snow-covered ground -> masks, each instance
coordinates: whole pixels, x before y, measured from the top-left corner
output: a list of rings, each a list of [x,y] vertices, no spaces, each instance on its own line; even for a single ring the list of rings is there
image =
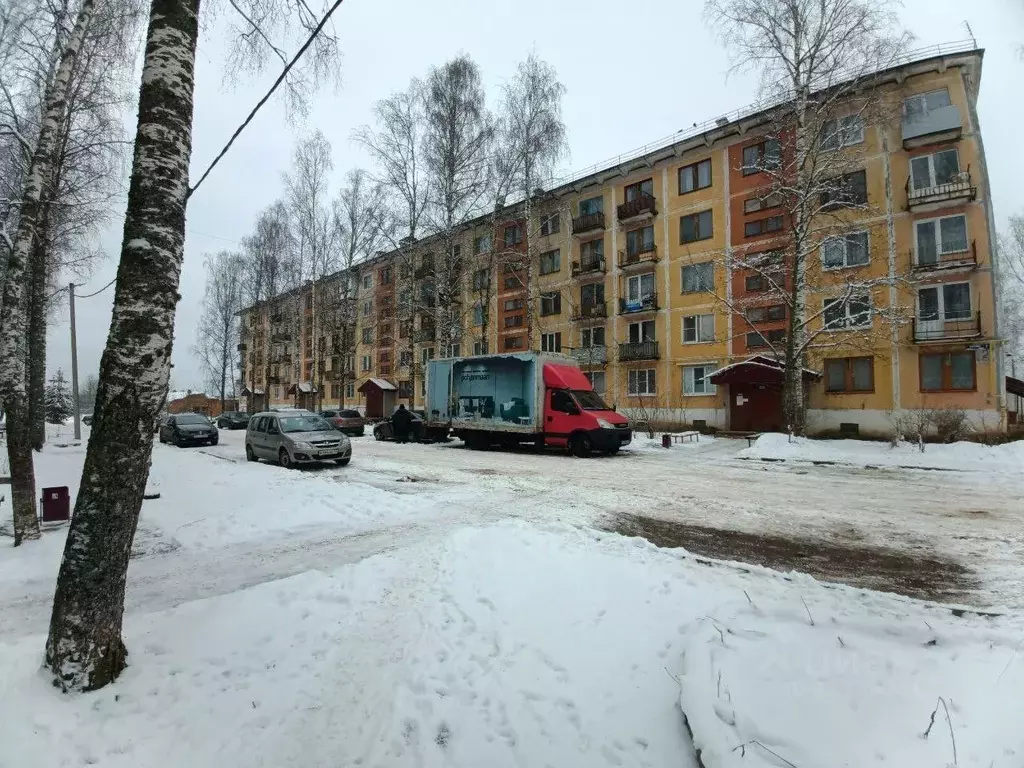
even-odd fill
[[[214,448],[155,447],[150,487],[162,497],[144,503],[128,584],[126,630],[131,665],[117,685],[87,696],[61,697],[37,671],[64,531],[15,550],[0,538],[0,724],[16,736],[0,747],[0,768],[67,766],[391,766],[688,766],[733,766],[957,765],[996,768],[1022,765],[1024,746],[1014,704],[1024,680],[1024,525],[1024,480],[1019,472],[930,472],[742,461],[746,441],[703,439],[666,450],[643,437],[621,455],[584,461],[554,454],[471,452],[459,445],[403,446],[355,438],[352,465],[295,471],[244,462],[241,432],[225,432]],[[49,446],[37,460],[39,485],[77,485],[85,446]],[[1001,616],[987,616],[710,558],[721,558],[808,572],[829,580],[1001,609]],[[687,554],[609,532],[637,533]],[[938,703],[929,738],[921,738]]]
[[[832,462],[860,466],[935,469],[992,473],[1007,473],[1024,474],[1024,440],[991,447],[971,442],[960,442],[952,444],[926,444],[923,453],[917,444],[905,443],[890,447],[889,443],[854,440],[817,440],[791,437],[781,434],[764,434],[752,446],[739,452],[740,458],[818,462]]]

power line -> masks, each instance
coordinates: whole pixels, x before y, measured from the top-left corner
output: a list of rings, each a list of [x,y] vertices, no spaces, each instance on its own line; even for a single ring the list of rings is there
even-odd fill
[[[76,295],[76,298],[82,299],[86,298],[90,298],[95,296],[104,291],[108,288],[117,280],[116,274],[108,283],[98,290],[92,293],[84,295]]]
[[[190,198],[203,182],[226,153],[234,142],[251,121],[256,114],[269,99],[284,80],[288,73],[316,38],[329,19],[344,0],[336,0],[311,33],[303,45],[284,68],[271,87],[255,106],[237,129],[200,178],[187,192],[186,199]]]

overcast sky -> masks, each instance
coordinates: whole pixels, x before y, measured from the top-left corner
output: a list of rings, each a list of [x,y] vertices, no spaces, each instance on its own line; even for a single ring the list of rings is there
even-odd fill
[[[410,78],[464,50],[479,63],[491,96],[532,49],[555,67],[565,87],[564,112],[571,153],[565,169],[585,168],[756,100],[756,78],[729,73],[729,59],[712,31],[705,27],[695,0],[592,0],[584,4],[536,0],[346,0],[334,16],[343,54],[339,87],[321,92],[305,125],[289,125],[280,104],[268,103],[190,202],[171,379],[173,388],[203,389],[203,378],[192,350],[204,285],[203,254],[234,247],[250,231],[256,213],[279,197],[294,141],[306,130],[319,127],[333,144],[336,185],[350,168],[368,166],[365,155],[351,139],[353,130],[371,121],[374,101],[406,87]],[[902,16],[920,47],[969,38],[968,23],[980,47],[986,48],[979,107],[997,218],[1001,227],[1010,213],[1024,213],[1024,194],[1019,181],[1024,165],[1018,143],[1024,120],[1024,99],[1020,98],[1024,61],[1017,53],[1024,40],[1024,4],[1019,0],[906,0]],[[273,71],[240,87],[226,88],[222,81],[223,37],[215,24],[202,37],[198,56],[192,174],[196,179],[275,76]],[[79,361],[81,378],[97,372],[109,325],[113,288],[77,304]],[[85,294],[106,284],[115,274],[123,218],[118,213],[101,243],[108,256],[78,293]],[[59,313],[49,333],[49,370],[70,369],[67,312]]]

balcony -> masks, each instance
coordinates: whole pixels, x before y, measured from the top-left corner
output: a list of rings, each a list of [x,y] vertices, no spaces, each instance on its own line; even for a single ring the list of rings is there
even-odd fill
[[[288,365],[292,364],[293,360],[292,356],[289,354],[285,354],[281,355],[277,355],[269,357],[269,363],[272,365],[279,365],[281,364]]]
[[[659,343],[654,341],[638,342],[619,344],[619,361],[624,362],[653,360],[659,359]]]
[[[902,123],[902,139],[904,148],[910,148],[947,141],[956,141],[962,136],[962,123],[958,108],[954,104],[911,116],[904,116]]]
[[[607,362],[607,347],[603,346],[593,346],[589,347],[583,347],[572,350],[571,355],[581,366],[598,365],[603,364]]]
[[[637,299],[630,299],[626,298],[620,299],[619,305],[619,313],[625,315],[656,311],[659,309],[657,297],[657,293],[651,293]]]
[[[287,333],[276,333],[271,336],[271,341],[274,343],[287,343],[291,341],[291,336]]]
[[[570,320],[575,321],[583,321],[595,319],[603,319],[607,317],[607,306],[605,302],[594,302],[580,305],[570,316]]]
[[[908,178],[906,186],[908,201],[908,208],[913,211],[922,211],[933,210],[950,204],[967,202],[975,200],[977,193],[977,189],[972,183],[970,172],[970,168],[957,174],[948,182],[927,187],[915,188],[912,182],[912,178]]]
[[[655,196],[648,194],[640,194],[632,200],[623,203],[617,206],[617,211],[618,221],[623,222],[629,220],[643,218],[651,218],[657,214]]]
[[[950,253],[938,253],[926,260],[922,260],[921,255],[912,250],[911,254],[914,271],[926,271],[948,269],[960,267],[977,267],[977,258],[976,241],[971,241],[968,250]]]
[[[433,328],[428,328],[424,329],[419,329],[414,332],[413,338],[415,343],[419,343],[432,342],[436,340],[436,330]]]
[[[973,339],[981,337],[981,313],[979,311],[970,316],[958,319],[947,319],[925,320],[915,318],[913,322],[914,341],[918,343],[939,342]]]
[[[636,252],[631,252],[624,250],[619,252],[619,265],[620,269],[624,269],[633,266],[653,263],[658,261],[657,249],[653,243],[649,245],[642,245]]]
[[[572,219],[572,231],[573,235],[580,235],[596,231],[605,229],[605,219],[603,211],[581,215]]]
[[[571,265],[571,275],[573,278],[591,274],[604,274],[606,270],[605,261],[602,257],[585,257],[578,261],[573,261]]]

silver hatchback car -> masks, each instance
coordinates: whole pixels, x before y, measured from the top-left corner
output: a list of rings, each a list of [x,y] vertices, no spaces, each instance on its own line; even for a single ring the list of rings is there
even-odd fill
[[[341,433],[329,422],[317,414],[300,410],[275,411],[253,414],[248,423],[245,441],[246,458],[251,462],[261,459],[277,461],[282,467],[290,468],[299,464],[332,461],[343,466],[349,464],[351,457],[351,444],[347,436]]]

